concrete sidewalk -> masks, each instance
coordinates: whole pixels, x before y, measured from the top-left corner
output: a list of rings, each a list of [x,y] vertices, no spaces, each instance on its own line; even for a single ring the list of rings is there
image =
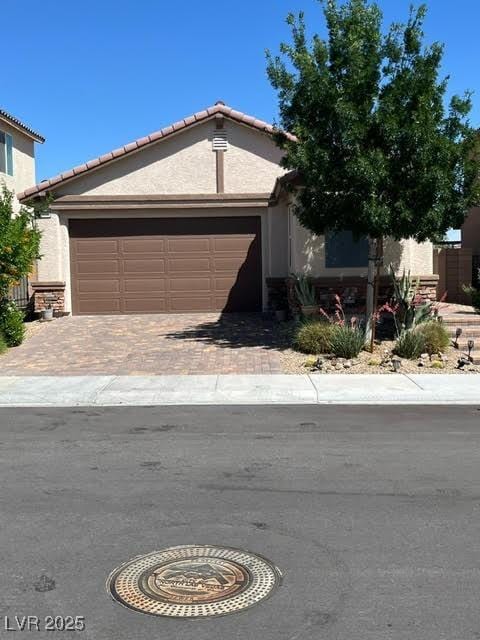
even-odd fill
[[[245,375],[125,376],[0,376],[0,406],[141,406],[166,405],[309,404],[419,404],[423,405],[454,404],[480,404],[480,376],[427,374],[417,375],[396,374],[388,375]]]

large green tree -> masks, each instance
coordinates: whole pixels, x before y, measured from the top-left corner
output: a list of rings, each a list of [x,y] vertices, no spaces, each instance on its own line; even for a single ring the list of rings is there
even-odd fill
[[[468,123],[472,95],[454,96],[446,106],[447,80],[440,77],[443,46],[437,43],[425,47],[422,26],[427,7],[412,8],[406,24],[395,24],[383,33],[381,11],[376,3],[365,0],[322,0],[322,6],[328,36],[308,38],[303,14],[288,16],[293,41],[281,44],[279,57],[267,53],[269,78],[278,95],[282,128],[296,134],[297,143],[278,133],[277,142],[285,150],[284,167],[298,171],[302,181],[295,211],[301,224],[317,235],[329,231],[351,230],[356,237],[369,237],[369,273],[367,289],[367,340],[371,337],[374,297],[374,281],[383,251],[383,239],[387,237],[397,240],[412,238],[420,242],[440,237],[450,228],[460,227],[469,208],[478,198],[477,174],[480,166],[474,152],[475,132]]]
[[[18,212],[14,212],[13,203],[13,193],[7,189],[5,185],[0,186],[0,301],[7,297],[12,286],[24,276],[28,275],[33,267],[35,259],[39,257],[40,232],[35,225],[35,209],[22,206]]]

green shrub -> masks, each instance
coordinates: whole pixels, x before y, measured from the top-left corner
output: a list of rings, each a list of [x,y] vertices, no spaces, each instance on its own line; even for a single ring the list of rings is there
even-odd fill
[[[338,357],[349,359],[357,357],[364,347],[365,343],[365,335],[363,331],[357,328],[348,326],[337,326],[334,327],[331,340],[332,352]]]
[[[12,347],[20,345],[23,341],[25,333],[24,317],[24,313],[18,309],[15,303],[11,301],[5,300],[0,303],[0,330],[8,347]]]
[[[480,313],[480,290],[472,286],[465,286],[464,284],[463,288],[464,292],[471,296],[471,303],[477,313]]]
[[[8,346],[5,341],[5,339],[1,333],[0,334],[0,355],[4,353],[8,348]]]
[[[410,330],[402,333],[397,340],[393,352],[401,358],[412,359],[418,358],[425,351],[425,339],[421,332]]]
[[[445,351],[450,344],[450,337],[448,332],[440,322],[434,321],[429,321],[418,326],[416,330],[417,333],[423,336],[424,340],[424,349],[426,353],[432,354]]]
[[[303,353],[316,355],[323,353],[328,353],[332,351],[332,347],[331,343],[334,326],[324,321],[311,321],[300,325],[294,336],[293,345],[295,349]]]

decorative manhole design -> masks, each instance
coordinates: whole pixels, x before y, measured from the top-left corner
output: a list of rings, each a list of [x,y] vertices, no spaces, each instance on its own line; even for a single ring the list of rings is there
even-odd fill
[[[137,611],[153,615],[183,618],[195,618],[225,615],[243,610],[256,604],[268,597],[280,583],[281,575],[278,569],[266,559],[253,553],[233,548],[197,545],[187,545],[174,547],[135,558],[115,570],[110,576],[107,583],[108,590],[119,603]]]

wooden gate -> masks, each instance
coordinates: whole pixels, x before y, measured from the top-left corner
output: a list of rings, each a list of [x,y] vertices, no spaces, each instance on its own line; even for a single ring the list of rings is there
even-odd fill
[[[434,250],[434,270],[439,276],[437,295],[439,299],[447,292],[446,302],[462,304],[471,304],[470,296],[463,291],[463,285],[470,285],[472,282],[472,269],[473,261],[472,250],[469,248],[438,248]]]

